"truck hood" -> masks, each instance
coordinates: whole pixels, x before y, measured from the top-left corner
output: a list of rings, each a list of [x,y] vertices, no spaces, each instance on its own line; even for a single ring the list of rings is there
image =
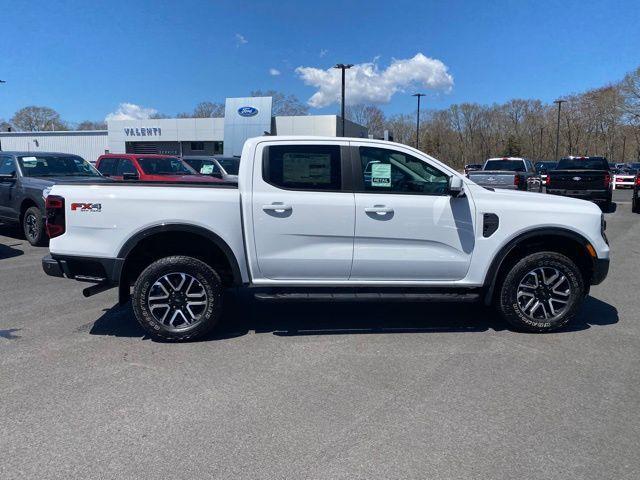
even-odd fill
[[[495,201],[515,205],[522,204],[528,207],[535,206],[537,211],[548,212],[559,209],[571,210],[580,209],[587,209],[600,214],[601,212],[600,208],[592,202],[579,199],[549,194],[523,191],[497,189],[493,192],[487,191]]]

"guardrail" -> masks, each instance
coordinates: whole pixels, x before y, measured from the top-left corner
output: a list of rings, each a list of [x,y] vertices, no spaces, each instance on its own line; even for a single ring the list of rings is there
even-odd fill
[[[635,179],[635,175],[623,175],[615,174],[613,180],[613,189],[622,188],[633,188]]]

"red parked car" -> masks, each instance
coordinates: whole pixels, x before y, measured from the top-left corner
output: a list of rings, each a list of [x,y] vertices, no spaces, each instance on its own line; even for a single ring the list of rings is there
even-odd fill
[[[192,168],[178,157],[170,155],[140,154],[105,154],[98,158],[95,166],[102,175],[118,180],[138,180],[146,182],[186,182],[217,183],[223,181],[217,178],[199,174]]]

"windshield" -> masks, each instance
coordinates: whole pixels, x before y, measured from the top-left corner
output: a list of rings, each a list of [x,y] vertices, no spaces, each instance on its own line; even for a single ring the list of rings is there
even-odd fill
[[[31,156],[24,156],[18,157],[18,159],[23,175],[27,177],[77,176],[81,176],[96,177],[101,175],[95,168],[86,161],[80,157],[69,155],[35,155]]]
[[[223,169],[224,169],[227,174],[234,175],[238,175],[240,159],[233,157],[224,157],[222,158],[215,158]]]
[[[179,158],[175,157],[151,158],[139,158],[137,159],[140,166],[143,170],[145,174],[154,175],[191,175],[197,173],[182,162]]]
[[[520,160],[515,160],[502,159],[498,160],[489,160],[485,163],[484,170],[507,171],[518,171],[520,172],[525,171],[525,166],[524,161]]]
[[[586,157],[584,158],[564,158],[559,161],[557,168],[559,170],[602,170],[609,171],[609,164],[604,158],[598,157]]]

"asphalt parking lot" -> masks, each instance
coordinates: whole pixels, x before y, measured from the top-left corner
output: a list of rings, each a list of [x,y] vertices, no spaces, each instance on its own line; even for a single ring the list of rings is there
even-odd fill
[[[640,323],[638,291],[640,266],[640,215],[631,214],[631,191],[615,191],[616,210],[606,216],[613,258],[608,280],[592,289],[578,321],[562,332],[543,335],[512,333],[491,310],[474,305],[394,304],[261,304],[242,293],[230,295],[221,332],[206,341],[183,344],[161,344],[145,339],[129,307],[117,308],[115,290],[84,300],[81,283],[44,276],[39,262],[48,249],[31,247],[10,227],[0,224],[0,478],[192,478],[387,479],[398,478],[463,479],[640,479]]]

